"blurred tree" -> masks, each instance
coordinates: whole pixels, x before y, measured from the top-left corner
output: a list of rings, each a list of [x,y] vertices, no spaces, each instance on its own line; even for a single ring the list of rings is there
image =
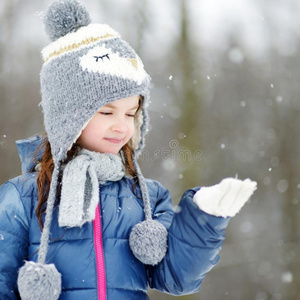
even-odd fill
[[[1,3],[0,18],[1,35],[0,36],[0,112],[0,126],[1,130],[0,135],[0,163],[1,167],[0,180],[1,183],[7,180],[12,173],[10,164],[7,164],[7,161],[12,161],[15,157],[16,151],[14,151],[14,156],[10,155],[11,151],[10,142],[10,137],[8,129],[10,128],[9,121],[13,118],[10,101],[11,99],[11,90],[12,90],[10,74],[11,74],[10,65],[11,57],[14,48],[12,48],[15,29],[14,19],[16,15],[16,7],[20,1],[16,0],[11,1],[5,1]]]
[[[173,54],[170,58],[170,64],[171,74],[174,74],[174,87],[173,92],[174,104],[180,108],[181,113],[180,117],[176,123],[177,136],[179,137],[178,148],[175,149],[178,166],[177,170],[181,175],[180,185],[182,190],[196,186],[200,184],[199,180],[201,171],[201,130],[200,123],[202,116],[202,100],[199,94],[201,78],[200,77],[201,67],[199,66],[200,50],[191,36],[191,28],[190,23],[191,17],[189,14],[190,9],[189,2],[182,0],[177,2],[180,10],[180,23],[178,39],[173,47]],[[199,160],[195,159],[196,155]]]
[[[299,84],[294,85],[290,82],[295,80],[290,77],[290,73],[295,74],[299,73],[300,66],[298,61],[300,53],[286,58],[286,63],[283,65],[279,59],[277,51],[271,51],[271,58],[272,64],[270,70],[277,74],[276,83],[273,85],[278,85],[279,96],[275,91],[272,96],[272,111],[271,126],[276,136],[276,151],[271,160],[271,164],[278,169],[277,177],[274,184],[280,196],[279,197],[282,209],[281,225],[282,229],[281,231],[283,247],[282,248],[283,266],[282,270],[283,274],[282,280],[281,291],[283,297],[289,297],[296,299],[300,299],[300,278],[295,274],[299,274],[300,264],[299,260],[296,260],[296,252],[300,245],[300,232],[299,187],[300,171],[299,150],[300,145],[299,132],[300,109],[299,109],[297,96],[300,92]]]

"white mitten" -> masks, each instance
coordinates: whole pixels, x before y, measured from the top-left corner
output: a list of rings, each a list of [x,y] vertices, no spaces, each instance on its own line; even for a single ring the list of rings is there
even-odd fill
[[[211,215],[219,217],[231,217],[235,216],[247,201],[256,189],[257,183],[248,179],[243,181],[238,179],[231,178],[227,178],[222,180],[219,184],[209,187],[203,187],[194,195],[193,200],[201,210]]]

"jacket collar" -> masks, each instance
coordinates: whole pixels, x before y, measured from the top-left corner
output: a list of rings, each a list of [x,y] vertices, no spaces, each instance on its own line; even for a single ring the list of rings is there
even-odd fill
[[[41,158],[43,154],[43,150],[38,148],[42,142],[42,136],[40,135],[36,135],[25,139],[17,140],[16,143],[21,162],[22,174],[28,173],[29,172],[33,170],[37,163],[36,161],[37,161]]]

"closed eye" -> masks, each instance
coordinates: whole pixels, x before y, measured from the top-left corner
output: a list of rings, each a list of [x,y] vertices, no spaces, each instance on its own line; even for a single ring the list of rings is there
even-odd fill
[[[128,113],[127,116],[129,117],[133,117],[134,118],[135,117],[135,113],[131,114],[133,113]]]
[[[130,109],[132,110],[128,111],[127,116],[132,117],[134,118],[134,116],[135,118],[138,111],[138,108],[133,108],[135,109]]]
[[[102,115],[112,115],[112,113],[110,112],[100,112],[102,111],[98,112]]]

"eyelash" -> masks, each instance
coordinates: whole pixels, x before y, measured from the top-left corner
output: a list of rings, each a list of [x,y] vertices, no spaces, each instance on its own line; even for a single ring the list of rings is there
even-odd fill
[[[96,60],[97,63],[100,58],[102,62],[105,57],[109,60],[110,60],[109,54],[105,54],[107,55],[99,56],[94,56],[94,57]]]
[[[111,115],[113,114],[109,112],[108,112],[101,112],[99,113],[106,116]],[[129,117],[130,117],[134,118],[135,116],[135,114],[125,114]]]

